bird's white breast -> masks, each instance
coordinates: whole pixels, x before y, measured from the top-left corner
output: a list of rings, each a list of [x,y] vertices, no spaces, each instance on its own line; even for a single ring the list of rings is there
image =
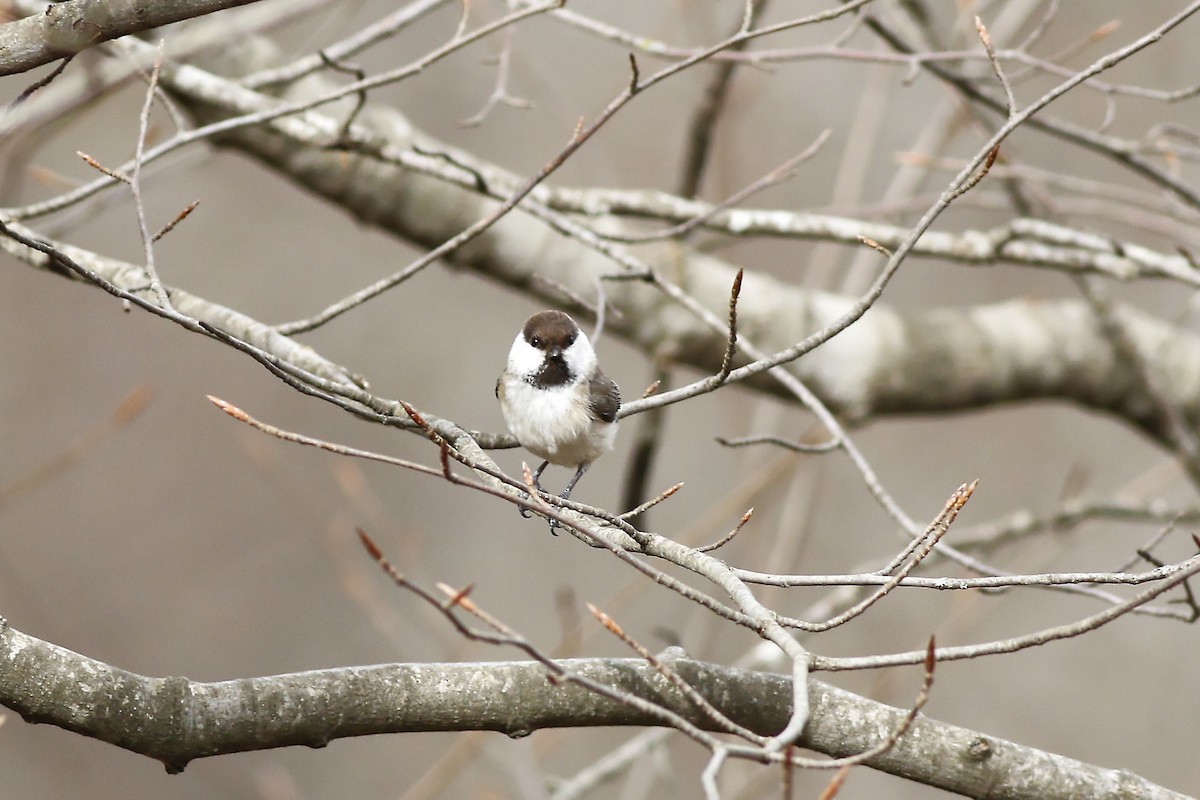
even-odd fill
[[[510,374],[502,378],[501,408],[508,428],[526,449],[552,464],[575,467],[593,461],[613,446],[617,425],[593,419],[589,409],[588,387],[586,382],[578,382],[556,387],[538,388]]]

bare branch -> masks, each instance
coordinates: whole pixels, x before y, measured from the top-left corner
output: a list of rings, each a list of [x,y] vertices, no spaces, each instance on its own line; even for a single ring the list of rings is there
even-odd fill
[[[330,61],[337,62],[353,56],[380,41],[388,39],[411,24],[451,0],[416,0],[373,24],[361,29],[346,39],[325,47],[318,53],[301,58],[285,66],[260,71],[243,78],[241,82],[248,87],[255,88],[294,81],[319,70]]]
[[[200,757],[294,745],[322,746],[343,737],[407,731],[496,730],[511,734],[572,724],[657,725],[660,719],[637,708],[574,686],[547,687],[545,666],[538,662],[499,662],[456,664],[398,664],[343,668],[214,683],[138,676],[21,633],[4,622],[0,627],[0,702],[30,721],[51,723],[156,759],[175,772]],[[912,723],[918,735],[901,738],[893,747],[867,760],[866,764],[953,792],[985,781],[996,792],[1054,800],[1103,795],[1114,779],[1113,771],[921,717]],[[764,733],[784,723],[790,691],[786,677],[706,664],[681,657],[669,666],[740,724]],[[799,744],[833,756],[852,755],[876,743],[878,728],[896,729],[907,713],[814,680],[811,722]],[[641,659],[579,659],[559,662],[572,674],[635,694],[663,679]],[[1121,791],[1156,800],[1187,800],[1126,771],[1119,777]],[[674,704],[679,715],[703,726],[705,718],[681,695],[654,693],[653,702]],[[986,747],[987,758],[965,759],[960,754]],[[519,694],[523,699],[516,715],[509,700]],[[171,731],[190,720],[187,737]],[[482,687],[508,686],[503,697]],[[449,714],[445,706],[449,697],[460,701]]]
[[[987,29],[981,19],[976,15],[975,20],[976,29],[993,69],[1005,93],[1010,118],[1017,113],[1018,108],[1012,87],[997,56]]]
[[[510,66],[514,35],[515,29],[510,27],[504,31],[504,40],[499,57],[495,87],[480,111],[459,123],[462,127],[477,127],[482,124],[493,109],[498,105],[502,104],[513,108],[524,109],[529,109],[533,107],[533,103],[526,99],[514,97],[508,93],[507,86],[510,73]]]
[[[716,377],[719,384],[727,380],[731,371],[737,343],[737,303],[741,290],[744,273],[743,269],[739,268],[733,282],[730,294],[728,310],[728,339],[720,370]]]
[[[25,71],[61,58],[71,56],[98,43],[222,10],[244,5],[255,0],[173,0],[170,4],[144,1],[115,4],[99,0],[76,0],[69,3],[56,3],[45,7],[44,13],[0,25],[0,75],[7,75]]]
[[[698,552],[710,552],[720,548],[729,543],[742,529],[750,520],[754,511],[753,507],[745,512],[735,527],[726,535],[714,543],[696,548]]]
[[[942,648],[936,651],[936,660],[941,661],[967,659],[1002,653],[1009,653],[1080,635],[1096,629],[1124,615],[1175,587],[1200,571],[1200,556],[1195,556],[1181,564],[1178,572],[1126,601],[1075,622],[1042,630],[1035,633],[981,644]],[[882,667],[918,663],[925,657],[923,651],[853,658],[813,657],[813,670],[843,670],[874,669]]]
[[[164,43],[160,39],[155,59],[150,75],[143,105],[139,119],[139,129],[132,171],[130,175],[129,186],[133,196],[139,231],[141,236],[145,261],[144,266],[150,288],[162,308],[170,308],[171,301],[158,275],[154,254],[154,242],[157,237],[153,236],[148,225],[141,185],[141,175],[149,124],[149,117],[158,83],[162,63]]]
[[[728,439],[724,437],[716,437],[715,440],[723,446],[735,448],[764,444],[770,444],[799,453],[827,453],[840,447],[840,442],[835,439],[820,443],[799,442],[788,440],[775,436],[761,435],[763,436],[750,436],[733,439]]]
[[[666,500],[673,495],[685,485],[681,482],[673,485],[662,492],[653,498],[641,504],[635,508],[621,515],[621,519],[632,520],[651,508]]]
[[[152,237],[152,241],[158,241],[175,228],[181,222],[189,216],[198,206],[201,201],[197,200],[190,203]]]
[[[735,735],[761,746],[767,742],[767,737],[758,734],[732,721],[713,705],[694,687],[683,679],[665,662],[657,657],[632,637],[610,616],[591,603],[586,603],[588,610],[606,629],[633,650],[699,709],[701,713],[707,716],[715,730]]]

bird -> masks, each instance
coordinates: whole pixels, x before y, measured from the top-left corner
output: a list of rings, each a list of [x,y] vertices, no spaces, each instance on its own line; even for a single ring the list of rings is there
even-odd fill
[[[618,427],[617,416],[621,403],[619,386],[600,369],[596,354],[587,336],[567,313],[546,309],[530,316],[516,336],[509,352],[506,366],[496,382],[495,392],[507,427],[523,447],[544,461],[532,476],[535,489],[541,492],[540,477],[549,464],[576,468],[560,497],[566,501],[582,476],[596,459],[612,448]],[[529,516],[525,509],[521,509],[522,516]]]

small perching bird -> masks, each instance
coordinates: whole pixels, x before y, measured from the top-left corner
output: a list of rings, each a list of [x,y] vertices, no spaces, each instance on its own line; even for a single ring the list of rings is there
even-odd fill
[[[544,460],[533,475],[534,487],[540,491],[540,476],[549,464],[576,468],[575,473],[560,496],[566,500],[578,481],[596,459],[611,448],[616,434],[620,395],[618,386],[602,372],[589,339],[570,316],[560,311],[540,311],[530,317],[513,342],[506,366],[496,383],[496,393],[507,426],[523,447]]]

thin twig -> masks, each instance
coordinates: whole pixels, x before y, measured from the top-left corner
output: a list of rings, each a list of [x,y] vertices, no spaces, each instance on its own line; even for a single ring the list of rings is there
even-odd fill
[[[795,452],[817,454],[830,452],[840,447],[840,440],[834,439],[819,443],[798,442],[771,435],[760,435],[731,439],[724,437],[715,437],[715,441],[723,446],[735,448],[764,444],[768,444],[784,448]]]
[[[152,241],[157,242],[170,232],[181,222],[189,216],[198,206],[201,201],[197,200],[190,203],[152,237]]]
[[[741,41],[837,17],[865,4],[871,0],[855,0],[834,11],[819,13],[747,33],[741,33],[714,45],[690,59],[669,66],[642,81],[636,60],[630,55],[631,78],[626,88],[596,117],[589,123],[579,125],[566,145],[536,174],[524,182],[491,212],[402,270],[347,297],[311,317],[277,326],[279,332],[289,335],[314,329],[405,281],[438,259],[455,251],[488,229],[515,207],[638,94],[722,50],[735,46]],[[351,89],[359,91],[396,80],[402,71],[394,71],[365,81],[359,81],[337,92],[328,93],[320,102],[326,102],[349,93]],[[508,15],[515,18],[529,15],[527,10]],[[306,109],[318,105],[317,100],[299,106]]]
[[[399,587],[411,592],[434,608],[465,638],[490,644],[517,648],[547,668],[554,680],[570,682],[614,701],[637,709],[678,730],[709,749],[720,746],[718,740],[680,715],[657,704],[569,670],[558,661],[545,654],[525,637],[493,616],[486,614],[461,591],[448,590],[452,597],[449,602],[441,601],[433,594],[407,579],[386,558],[381,549],[363,529],[359,528],[358,535],[367,552]],[[496,632],[477,630],[466,625],[454,611],[460,607],[483,620]]]
[[[622,517],[639,528],[646,528],[649,523],[645,512],[677,490],[681,483],[649,501],[645,501],[653,475],[653,471],[666,429],[666,408],[659,408],[645,415],[639,420],[622,484],[620,507],[634,509]],[[656,376],[651,386],[655,392],[659,386],[669,383],[670,371],[663,365],[656,370]]]
[[[974,21],[978,35],[984,47],[994,72],[1004,90],[1010,117],[1017,112],[1017,104],[1012,87],[997,56],[987,29],[979,16],[976,16]]]
[[[706,800],[721,800],[717,778],[728,756],[728,749],[720,744],[712,748],[709,760],[701,774],[701,780]]]
[[[91,167],[104,174],[114,179],[127,184],[131,182],[130,178],[126,175],[118,171],[104,166],[93,157],[86,153],[81,151],[77,151],[77,155]]]
[[[624,320],[624,314],[610,303],[605,303],[601,306],[588,300],[561,282],[535,272],[531,277],[532,282],[544,286],[565,298],[571,303],[598,318],[601,314],[610,315],[619,320]],[[597,338],[592,336],[593,341]]]
[[[744,269],[739,267],[732,285],[728,306],[728,334],[726,348],[722,360],[721,367],[717,375],[718,384],[724,383],[729,377],[732,367],[737,345],[737,305],[743,281]]]
[[[291,82],[317,71],[326,63],[322,55],[333,61],[338,61],[355,55],[373,44],[393,36],[412,23],[451,0],[417,0],[360,30],[343,40],[321,49],[321,53],[306,56],[286,65],[257,72],[243,78],[239,81],[247,87],[256,89],[269,85]]]
[[[7,111],[11,112],[42,88],[46,87],[62,74],[75,57],[76,53],[70,53],[63,57],[50,73],[27,87],[14,98],[7,106]]]
[[[780,616],[781,624],[810,632],[822,632],[839,626],[859,616],[892,591],[933,551],[939,541],[947,532],[973,493],[978,483],[977,479],[970,484],[962,484],[947,501],[942,510],[919,537],[914,538],[911,545],[902,554],[900,567],[878,589],[862,600],[836,615],[820,623],[812,623]]]
[[[630,244],[643,243],[683,237],[699,227],[709,225],[714,218],[762,191],[792,178],[796,167],[815,156],[832,133],[832,129],[825,129],[806,149],[755,181],[716,204],[698,204],[702,210],[673,226],[664,229],[646,233],[625,233],[597,230],[596,234],[605,240]]]
[[[733,734],[756,744],[765,744],[767,739],[734,722],[714,706],[694,687],[685,680],[666,663],[630,635],[609,615],[590,602],[586,604],[587,609],[605,628],[632,649],[690,701],[722,732]]]
[[[151,72],[139,121],[139,130],[129,185],[132,193],[139,229],[143,244],[145,262],[143,266],[151,289],[162,308],[171,308],[171,303],[168,294],[157,273],[153,246],[155,239],[148,226],[141,186],[141,174],[145,153],[145,147],[149,124],[149,117],[158,83],[163,59],[164,41],[160,39]]]
[[[1200,571],[1200,554],[1180,564],[1177,572],[1170,577],[1121,603],[1071,623],[1041,630],[1030,634],[978,644],[937,649],[935,656],[938,661],[969,659],[1003,653],[1009,653],[1080,635],[1096,629],[1124,615],[1175,587]],[[863,657],[839,658],[813,655],[812,669],[833,671],[871,669],[916,663],[925,659],[925,653],[918,651]]]
[[[705,87],[700,103],[692,113],[687,135],[681,173],[677,190],[678,196],[690,198],[699,194],[712,152],[713,135],[726,100],[738,62],[730,60],[717,63],[714,72]],[[736,34],[749,33],[762,17],[768,5],[767,0],[748,0],[745,11]],[[750,43],[750,39],[745,38],[731,48],[730,52],[742,51]]]
[[[697,552],[710,552],[726,545],[735,537],[750,520],[755,509],[751,506],[743,515],[735,527],[730,532],[714,543],[696,548]]]
[[[840,791],[849,775],[850,767],[848,764],[837,771],[829,781],[817,800],[834,800]]]
[[[551,800],[578,800],[598,785],[611,780],[639,759],[655,752],[665,745],[671,733],[670,729],[648,729],[632,737],[607,754],[601,757],[566,780],[558,784],[554,789]]]
[[[987,176],[1000,153],[1000,146],[998,144],[989,151],[988,155],[981,168],[965,182],[954,191],[954,198],[960,197],[975,187]]]
[[[1183,621],[1192,623],[1200,618],[1200,606],[1189,582],[1185,580],[1182,584],[1184,598],[1169,601],[1187,606],[1189,610],[1189,616]],[[1137,552],[1140,557],[1157,568],[1161,569],[1168,566],[1165,562],[1155,557],[1147,550],[1139,549]],[[1200,542],[1193,534],[1193,538],[1200,547]]]
[[[477,127],[481,125],[493,109],[500,104],[519,109],[530,109],[535,105],[527,99],[514,97],[508,93],[507,87],[511,66],[511,53],[515,36],[515,28],[509,27],[504,32],[504,39],[500,52],[494,89],[478,112],[470,117],[459,122],[460,127]]]
[[[340,61],[327,54],[326,50],[321,50],[317,54],[323,64],[336,71],[354,76],[359,83],[366,81],[366,72],[360,67]],[[341,124],[338,138],[339,142],[349,139],[351,128],[368,101],[366,89],[355,93],[355,104],[352,110]],[[336,143],[331,146],[337,148],[340,144]]]
[[[629,521],[634,525],[633,521],[641,514],[672,496],[685,485],[682,481],[668,488],[653,498],[620,515],[620,518]]]
[[[565,0],[549,0],[511,13],[451,41],[406,66],[332,90],[318,97],[294,102],[283,102],[234,86],[229,82],[223,83],[219,101],[239,109],[240,114],[180,133],[144,153],[143,163],[148,163],[186,145],[234,130],[270,122],[293,134],[300,128],[316,125],[321,130],[326,129],[317,120],[302,113],[360,92],[404,80],[420,73],[428,67],[476,41],[525,19],[560,7]],[[100,179],[55,198],[20,209],[6,211],[10,219],[19,220],[42,216],[72,205],[111,185],[107,180]],[[130,39],[126,44],[137,52],[149,45]],[[333,142],[339,140],[336,131],[331,130],[328,135]],[[207,101],[217,102],[218,98],[208,96]],[[246,112],[246,105],[254,106],[254,110]],[[364,145],[371,139],[364,135]]]

